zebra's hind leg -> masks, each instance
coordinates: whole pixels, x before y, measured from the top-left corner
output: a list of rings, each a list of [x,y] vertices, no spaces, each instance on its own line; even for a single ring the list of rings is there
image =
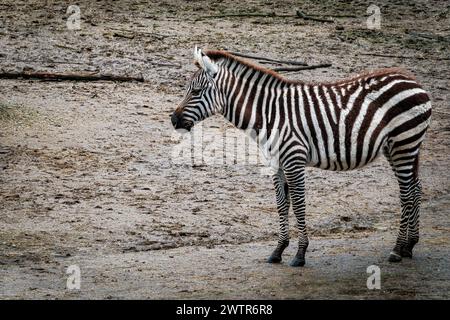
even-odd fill
[[[268,259],[267,261],[270,263],[277,263],[281,262],[282,258],[282,254],[285,249],[289,244],[289,231],[288,214],[290,205],[290,201],[289,190],[285,176],[283,171],[280,168],[273,177],[273,181],[275,186],[277,206],[279,217],[280,230],[278,244],[276,248]]]
[[[409,215],[408,220],[408,238],[407,245],[402,248],[402,257],[407,257],[412,258],[412,253],[414,246],[418,243],[419,239],[419,224],[420,208],[422,193],[422,188],[420,179],[418,176],[418,170],[419,154],[416,155],[415,162],[415,177],[410,187],[409,193],[411,193],[412,202],[411,207],[412,209]]]
[[[414,245],[419,241],[419,213],[421,198],[421,184],[418,175],[418,147],[414,150],[406,150],[402,149],[395,151],[395,149],[389,153],[390,155],[388,159],[392,165],[398,181],[400,190],[400,199],[402,212],[399,231],[395,246],[389,257],[389,262],[398,262],[402,260],[402,257],[412,257],[412,252]]]
[[[402,209],[402,214],[400,223],[400,227],[395,246],[393,250],[389,256],[389,262],[398,262],[402,260],[402,255],[403,249],[406,245],[407,241],[407,235],[408,215],[408,211]],[[390,150],[388,146],[383,147],[383,152],[397,178],[398,178],[396,168],[392,159]]]

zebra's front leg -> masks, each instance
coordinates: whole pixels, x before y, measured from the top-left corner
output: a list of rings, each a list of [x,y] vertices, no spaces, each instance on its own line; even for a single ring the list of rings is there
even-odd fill
[[[290,204],[289,190],[287,182],[283,171],[279,169],[276,174],[273,175],[273,180],[276,194],[277,208],[279,215],[280,232],[279,235],[278,244],[276,248],[268,259],[268,263],[277,263],[281,262],[282,258],[282,254],[285,249],[289,244],[289,230],[288,215]]]
[[[306,229],[305,218],[305,171],[304,166],[298,166],[294,165],[292,170],[286,170],[285,172],[289,187],[291,201],[292,201],[293,210],[296,218],[299,235],[298,250],[290,265],[296,267],[305,265],[305,255],[309,242]]]

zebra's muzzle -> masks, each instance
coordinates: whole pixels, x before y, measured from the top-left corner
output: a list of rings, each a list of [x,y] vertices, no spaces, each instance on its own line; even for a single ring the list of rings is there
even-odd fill
[[[181,116],[179,116],[174,112],[171,116],[171,122],[175,129],[185,129],[188,131],[190,131],[194,124],[192,121],[186,120]]]

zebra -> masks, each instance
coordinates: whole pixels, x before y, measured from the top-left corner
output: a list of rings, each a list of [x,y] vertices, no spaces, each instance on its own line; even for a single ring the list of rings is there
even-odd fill
[[[291,261],[290,266],[304,266],[305,254],[309,243],[305,220],[305,166],[316,167],[327,170],[340,171],[358,169],[372,162],[382,153],[387,159],[398,181],[400,191],[401,221],[395,245],[388,258],[389,262],[400,262],[404,256],[412,258],[413,248],[419,240],[419,211],[421,199],[421,183],[419,177],[419,150],[430,122],[431,104],[429,95],[412,75],[403,69],[391,68],[362,73],[353,77],[335,82],[324,82],[320,83],[288,80],[277,73],[224,51],[214,50],[203,51],[195,46],[194,57],[198,69],[190,80],[183,100],[171,115],[171,121],[175,129],[185,129],[189,131],[197,123],[215,114],[221,114],[238,128],[245,130],[254,129],[258,135],[263,133],[270,137],[273,132],[278,131],[279,165],[273,175],[280,229],[277,246],[266,262],[281,263],[283,250],[289,245],[288,213],[292,204],[299,235],[297,253]]]

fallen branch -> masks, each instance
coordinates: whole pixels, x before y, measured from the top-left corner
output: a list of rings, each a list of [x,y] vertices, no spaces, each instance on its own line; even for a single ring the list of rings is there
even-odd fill
[[[315,17],[308,15],[303,12],[299,10],[297,10],[296,13],[297,17],[301,18],[305,20],[309,20],[313,21],[329,23],[334,23],[334,20],[330,19],[315,18]]]
[[[432,60],[440,60],[438,61],[445,60],[450,60],[450,58],[443,58],[445,57],[439,58],[429,57],[415,56],[411,56],[395,55],[387,54],[367,53],[359,53],[359,55],[371,56],[380,57],[394,58],[407,59],[412,59],[425,60],[423,59]]]
[[[197,21],[209,19],[225,18],[244,17],[258,17],[269,18],[267,17],[274,18],[301,18],[307,20],[322,22],[333,22],[335,21],[330,19],[316,18],[317,17],[322,17],[345,18],[360,18],[356,15],[343,15],[321,14],[306,14],[301,11],[297,11],[296,14],[276,14],[275,12],[263,13],[235,13],[215,15],[203,16],[195,19],[194,21]]]
[[[271,13],[237,13],[227,14],[213,15],[200,17],[195,19],[195,21],[198,21],[208,19],[224,18],[237,17],[289,17],[293,15],[282,15],[284,16],[277,15],[273,12],[269,12]]]
[[[421,60],[425,59],[424,57],[414,56],[409,56],[395,55],[387,54],[369,53],[360,53],[358,54],[368,56],[383,57],[394,58],[411,59],[417,59]]]
[[[0,79],[37,79],[49,81],[61,80],[78,81],[115,81],[126,82],[133,81],[144,82],[142,75],[138,77],[125,76],[121,76],[108,74],[84,73],[59,73],[37,72],[2,72],[0,75]]]
[[[360,18],[366,16],[364,15],[360,16],[348,14],[349,15],[343,14],[345,15],[335,14],[314,14],[308,13],[308,16],[313,17],[323,17],[340,18]],[[367,16],[369,16],[368,14]]]
[[[117,37],[129,39],[134,39],[135,35],[134,33],[127,33],[129,34],[125,33],[115,32],[113,34],[114,37]]]
[[[146,60],[149,64],[161,67],[168,67],[181,68],[181,65],[177,64],[162,62],[157,62],[149,60]]]
[[[130,39],[136,35],[136,34],[141,35],[145,35],[162,38],[171,37],[176,37],[176,35],[172,35],[156,33],[156,32],[142,30],[134,29],[133,30],[120,28],[113,28],[115,27],[109,29],[115,32],[113,35],[121,37],[130,38]],[[120,32],[119,34],[116,32]]]
[[[280,72],[293,72],[297,71],[314,69],[321,68],[330,67],[332,64],[321,64],[308,66],[308,64],[304,62],[295,61],[289,60],[282,60],[274,59],[256,55],[250,54],[238,53],[240,52],[226,51],[233,55],[252,59],[265,61],[273,63],[282,64],[295,65],[298,67],[278,67],[272,68],[273,71]]]
[[[80,51],[80,48],[73,47],[61,44],[55,44],[55,46],[63,49],[67,49],[75,51]]]
[[[50,64],[68,64],[85,65],[89,65],[89,62],[80,62],[70,61],[54,60],[48,59],[50,60],[45,60],[29,59],[31,60],[23,59],[12,59],[8,61],[10,61],[14,62],[33,63],[37,63]]]
[[[280,67],[274,68],[271,70],[278,72],[292,72],[306,70],[321,68],[325,68],[330,67],[333,65],[331,64],[320,64],[316,65],[305,66],[295,67]]]
[[[306,66],[308,65],[304,62],[295,61],[289,60],[282,60],[274,59],[256,55],[251,54],[247,54],[236,52],[228,51],[230,54],[241,57],[253,59],[258,60],[268,61],[271,62],[283,64],[298,65],[302,66]]]
[[[408,31],[407,33],[412,36],[415,37],[424,38],[424,39],[440,41],[446,41],[446,42],[450,41],[450,36],[445,36],[427,33],[416,32],[414,31]]]

